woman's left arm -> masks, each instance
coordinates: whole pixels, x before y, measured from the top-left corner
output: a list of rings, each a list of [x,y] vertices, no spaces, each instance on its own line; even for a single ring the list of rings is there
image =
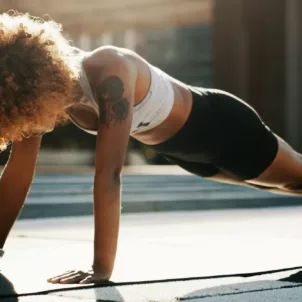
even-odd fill
[[[97,137],[95,161],[94,200],[95,236],[94,237],[94,254],[93,271],[102,279],[109,280],[113,270],[117,248],[120,218],[121,204],[121,172],[126,154],[132,120],[136,71],[124,58],[117,58],[101,76],[94,89],[94,93],[99,105],[99,124]]]

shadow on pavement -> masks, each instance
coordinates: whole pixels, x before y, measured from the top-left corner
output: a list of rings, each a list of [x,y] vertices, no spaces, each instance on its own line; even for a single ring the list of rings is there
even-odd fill
[[[288,277],[281,279],[279,280],[282,281],[297,283],[302,283],[302,271],[300,271],[296,273],[291,275]]]
[[[293,295],[296,296],[298,291],[300,298],[302,295],[302,272],[299,272],[286,278],[278,280],[270,280],[256,281],[232,284],[206,288],[192,292],[182,297],[178,297],[177,301],[195,301],[193,302],[201,301],[205,302],[208,301],[215,302],[230,301],[234,302],[253,301],[249,299],[245,300],[248,296],[253,298],[254,301],[274,301],[272,302],[298,301],[299,300],[294,300],[289,291],[292,291]],[[280,291],[284,289],[284,294]]]
[[[1,298],[1,295],[15,295],[17,294],[13,285],[12,282],[7,279],[4,275],[0,273],[0,299],[1,301],[10,302],[14,302],[18,301],[18,298],[16,297],[5,298]]]

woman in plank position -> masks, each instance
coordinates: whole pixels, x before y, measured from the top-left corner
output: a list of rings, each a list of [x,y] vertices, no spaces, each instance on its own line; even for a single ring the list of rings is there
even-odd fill
[[[302,157],[266,126],[254,109],[237,97],[224,91],[190,86],[175,79],[151,64],[133,51],[112,46],[100,47],[91,52],[83,52],[75,49],[62,37],[60,25],[52,21],[34,19],[27,15],[1,14],[0,20],[0,142],[2,151],[12,142],[11,154],[0,179],[0,249],[4,246],[7,237],[23,205],[34,176],[36,161],[43,134],[53,130],[56,124],[69,119],[83,130],[96,135],[94,194],[95,231],[94,236],[94,258],[91,270],[83,271],[74,270],[49,279],[53,283],[91,283],[109,280],[113,271],[118,239],[121,203],[121,186],[120,177],[130,135],[160,153],[173,163],[194,174],[216,181],[252,187],[281,194],[302,195]]]

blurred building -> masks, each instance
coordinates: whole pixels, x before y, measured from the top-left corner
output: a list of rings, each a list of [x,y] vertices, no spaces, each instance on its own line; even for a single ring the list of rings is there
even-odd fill
[[[75,45],[87,50],[100,46],[110,44],[133,49],[150,61],[172,75],[192,85],[221,88],[233,93],[244,99],[258,111],[265,121],[276,133],[285,138],[298,150],[302,152],[302,137],[301,133],[302,123],[302,109],[300,81],[302,74],[300,50],[302,46],[302,24],[300,20],[302,13],[302,0],[267,0],[261,1],[247,0],[97,0],[76,1],[72,0],[59,1],[25,0],[1,0],[0,7],[2,11],[13,9],[39,16],[48,15],[54,20],[63,24],[65,34]],[[77,136],[83,137],[81,141],[84,147],[91,146],[94,140],[88,138],[88,143],[81,132],[73,129]],[[59,147],[64,147],[59,140],[55,140]],[[69,145],[76,144],[72,140]]]
[[[298,151],[302,152],[302,104],[301,100],[302,94],[301,82],[302,78],[302,59],[301,55],[302,45],[302,0],[266,0],[262,1],[248,0],[216,0],[213,13],[213,21],[214,81],[215,85],[235,93],[246,100],[255,107],[267,123],[274,131],[292,144]]]

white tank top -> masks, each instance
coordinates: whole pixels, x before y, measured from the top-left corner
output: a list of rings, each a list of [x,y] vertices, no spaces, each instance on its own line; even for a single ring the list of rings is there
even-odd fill
[[[151,77],[151,83],[146,97],[138,104],[134,106],[132,124],[130,134],[135,134],[149,130],[161,124],[167,117],[172,109],[174,102],[174,92],[173,87],[168,75],[155,66],[148,64],[149,66]],[[81,67],[80,84],[85,96],[79,102],[93,108],[98,116],[99,114],[98,105],[94,98],[88,79],[85,72]],[[78,127],[89,133],[97,135],[97,131],[93,131],[82,128],[73,121]]]

